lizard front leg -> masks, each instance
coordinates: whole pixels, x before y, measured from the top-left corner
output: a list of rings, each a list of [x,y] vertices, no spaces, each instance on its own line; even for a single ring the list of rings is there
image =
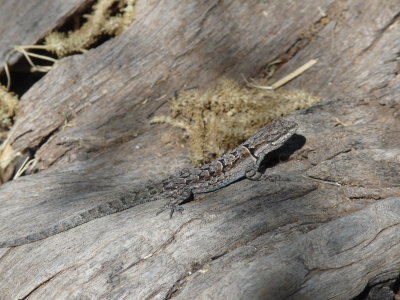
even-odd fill
[[[250,168],[246,170],[245,175],[246,178],[253,181],[268,181],[272,182],[285,181],[289,181],[293,179],[289,176],[287,176],[280,174],[267,174],[264,172],[257,171],[259,170],[255,168]]]
[[[246,169],[245,174],[246,178],[250,180],[256,181],[260,180],[263,174],[256,169],[255,168],[251,168],[247,170]]]

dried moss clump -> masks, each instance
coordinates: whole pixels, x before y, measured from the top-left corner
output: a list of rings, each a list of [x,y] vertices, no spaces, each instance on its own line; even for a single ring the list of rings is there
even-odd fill
[[[0,85],[0,127],[3,128],[9,128],[13,125],[12,119],[15,114],[15,112],[19,102],[17,96],[13,93],[9,92],[6,87]]]
[[[132,23],[135,17],[135,8],[136,0],[98,0],[93,6],[93,13],[83,16],[88,20],[78,29],[73,31],[63,32],[53,32],[45,36],[44,45],[20,45],[16,46],[7,54],[6,61],[13,53],[18,52],[22,53],[30,65],[32,72],[48,72],[52,66],[42,65],[37,65],[33,62],[32,58],[40,59],[54,64],[58,60],[47,55],[31,52],[31,50],[43,50],[51,52],[60,57],[79,52],[85,52],[103,36],[115,36],[120,34]],[[5,68],[8,83],[7,88],[11,86],[11,77],[6,63]]]
[[[320,98],[312,96],[302,91],[269,91],[239,86],[237,82],[230,80],[223,80],[213,89],[202,91],[196,89],[183,92],[177,97],[170,100],[171,116],[163,116],[154,118],[151,122],[163,122],[184,129],[188,136],[192,162],[197,165],[207,162],[233,148],[255,133],[258,129],[270,121],[294,110],[306,108],[320,101]]]
[[[78,30],[66,32],[51,32],[45,39],[45,49],[56,54],[59,58],[69,54],[79,52],[83,52],[96,42],[100,36],[107,35],[114,36],[119,34],[131,24],[135,16],[135,0],[99,0],[93,7],[93,12],[90,14],[85,16],[87,20]],[[116,4],[119,12],[113,16],[114,12],[111,10]]]

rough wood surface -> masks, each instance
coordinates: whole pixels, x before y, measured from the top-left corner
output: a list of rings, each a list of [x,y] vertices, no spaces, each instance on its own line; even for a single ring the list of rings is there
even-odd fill
[[[67,1],[57,0],[45,0],[41,1],[31,0],[18,1],[8,0],[1,1],[0,24],[0,73],[3,69],[3,66],[8,52],[15,46],[24,45],[34,45],[48,33],[64,24],[67,19],[73,15],[79,12],[93,2],[92,0],[71,0]],[[20,54],[12,56],[9,62],[11,64],[17,62],[15,61],[23,55]]]
[[[400,150],[399,90],[400,9],[396,1],[371,2],[368,6],[362,1],[283,1],[271,3],[229,1],[137,1],[137,22],[121,35],[84,54],[63,59],[23,96],[11,144],[18,151],[33,151],[42,171],[10,182],[0,188],[0,241],[24,235],[101,201],[105,201],[120,191],[143,183],[150,178],[161,177],[189,164],[179,140],[179,131],[164,126],[148,124],[152,115],[166,110],[163,100],[182,88],[196,86],[206,87],[222,76],[238,79],[258,74],[268,63],[281,56],[289,59],[276,74],[277,79],[312,58],[319,57],[319,63],[288,86],[302,88],[328,99],[321,104],[287,117],[299,123],[300,128],[293,144],[303,145],[288,161],[266,171],[280,175],[287,180],[274,182],[240,182],[188,204],[183,214],[170,220],[168,215],[154,215],[163,202],[157,201],[99,219],[40,241],[13,248],[0,249],[0,289],[2,298],[59,299],[83,298],[130,299],[172,298],[227,299],[348,299],[361,293],[365,288],[396,279],[400,270],[399,242],[400,206]],[[74,126],[64,127],[63,111]],[[335,118],[347,125],[342,127]]]

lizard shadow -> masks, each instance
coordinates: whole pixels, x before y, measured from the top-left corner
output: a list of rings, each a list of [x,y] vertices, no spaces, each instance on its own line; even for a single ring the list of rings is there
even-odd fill
[[[294,152],[302,148],[306,142],[306,138],[301,135],[295,134],[285,142],[282,146],[271,152],[266,155],[260,165],[259,172],[265,174],[266,170],[275,166],[284,161],[287,161]]]
[[[258,170],[263,175],[266,171],[266,170],[275,166],[282,162],[287,161],[294,152],[302,148],[306,142],[306,138],[301,135],[295,134],[285,142],[282,146],[271,152],[266,155],[262,161]],[[180,203],[182,205],[193,201],[196,198],[192,192],[189,197]],[[244,176],[228,184],[230,185],[248,178]],[[203,194],[212,193],[214,191],[208,192]]]

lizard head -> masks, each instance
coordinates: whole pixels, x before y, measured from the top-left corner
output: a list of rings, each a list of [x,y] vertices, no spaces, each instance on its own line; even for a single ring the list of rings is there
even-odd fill
[[[298,126],[295,122],[282,119],[278,119],[269,123],[258,131],[254,136],[243,143],[243,147],[244,146],[249,149],[249,150],[257,160],[262,160],[265,155],[270,152],[282,146],[295,132]]]

